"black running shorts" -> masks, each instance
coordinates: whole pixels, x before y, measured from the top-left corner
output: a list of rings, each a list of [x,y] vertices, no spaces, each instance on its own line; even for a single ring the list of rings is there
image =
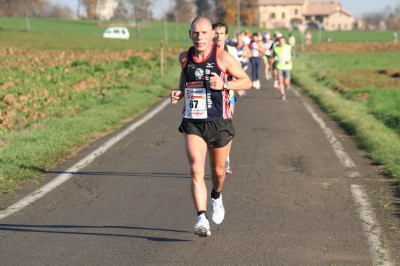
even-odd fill
[[[182,133],[195,135],[200,137],[204,139],[207,144],[209,148],[220,148],[226,146],[234,137],[235,133],[231,119],[227,119],[225,120],[220,120],[205,122],[190,122],[182,121],[181,126],[180,124],[179,131]]]

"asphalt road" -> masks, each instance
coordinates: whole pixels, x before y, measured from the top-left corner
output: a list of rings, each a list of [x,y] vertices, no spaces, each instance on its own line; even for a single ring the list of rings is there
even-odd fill
[[[369,242],[357,213],[358,209],[350,190],[352,184],[368,185],[365,180],[377,178],[378,174],[355,144],[342,129],[314,106],[319,113],[339,136],[345,148],[355,162],[361,175],[351,179],[338,159],[325,135],[293,91],[289,91],[287,101],[280,101],[278,90],[263,80],[261,90],[249,90],[246,96],[238,99],[234,121],[236,131],[231,154],[233,174],[227,177],[223,193],[226,216],[222,225],[211,224],[212,237],[200,238],[191,232],[197,217],[190,194],[190,180],[188,163],[185,155],[182,136],[178,131],[182,104],[168,106],[149,121],[135,130],[65,183],[26,208],[0,221],[0,265],[308,265],[372,265],[374,261]],[[81,159],[116,133],[98,141],[46,175],[47,182]],[[392,232],[385,231],[392,247],[388,247],[394,262],[397,252],[398,242]],[[377,210],[377,220],[386,218],[377,201],[371,205]],[[207,186],[211,185],[209,169],[207,169]],[[18,193],[27,193],[33,188],[28,186]],[[13,200],[2,204],[3,209],[17,200]]]

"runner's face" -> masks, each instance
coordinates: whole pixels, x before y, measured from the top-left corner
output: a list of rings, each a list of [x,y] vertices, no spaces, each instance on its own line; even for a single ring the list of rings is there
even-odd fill
[[[214,32],[210,23],[204,20],[200,20],[194,24],[190,34],[191,39],[194,46],[197,51],[201,52],[211,48],[213,37],[214,39]]]
[[[218,27],[220,28],[216,28],[215,31],[214,43],[223,48],[225,44],[225,42],[228,36],[226,33],[226,31],[225,27]]]

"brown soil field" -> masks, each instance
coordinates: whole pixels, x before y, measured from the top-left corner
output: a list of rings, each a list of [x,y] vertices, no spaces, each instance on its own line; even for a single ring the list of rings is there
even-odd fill
[[[88,62],[91,64],[106,64],[111,62],[114,60],[118,60],[122,61],[127,59],[132,56],[139,56],[145,59],[151,58],[154,53],[150,52],[145,52],[134,50],[112,51],[95,51],[91,50],[85,51],[55,51],[57,50],[38,51],[14,49],[0,49],[0,57],[2,61],[0,68],[18,67],[21,71],[28,71],[34,69],[44,70],[46,68],[51,68],[57,66],[69,66],[78,60],[83,60]]]
[[[85,77],[77,81],[71,82],[78,73],[73,65],[80,60],[90,65],[103,65],[112,63],[116,61],[123,62],[133,56],[137,56],[144,59],[151,59],[157,51],[144,52],[134,50],[112,51],[44,51],[13,49],[0,49],[0,71],[7,69],[17,73],[25,73],[25,75],[3,76],[0,80],[0,130],[6,128],[10,129],[17,128],[23,129],[27,122],[44,118],[52,115],[50,111],[56,109],[61,100],[70,103],[71,114],[76,113],[79,109],[71,99],[79,97],[84,94],[88,94],[94,97],[107,94],[109,90],[121,83],[128,82],[127,75],[134,73],[134,70],[124,69],[109,71],[99,78]],[[69,74],[71,78],[63,82],[57,81],[63,73],[53,74],[50,70],[58,66],[64,66],[63,74]],[[139,74],[136,80],[128,80],[136,84],[150,83],[149,77],[141,77]],[[121,94],[126,90],[120,90]],[[39,74],[39,79],[35,76]]]
[[[400,69],[386,69],[382,70],[366,70],[350,71],[333,76],[342,84],[345,84],[348,89],[370,88],[383,89],[393,89],[400,88]]]
[[[386,42],[360,42],[356,43],[325,43],[313,44],[306,46],[305,50],[309,52],[314,52],[335,53],[356,53],[375,52],[396,51],[400,51],[400,43]]]

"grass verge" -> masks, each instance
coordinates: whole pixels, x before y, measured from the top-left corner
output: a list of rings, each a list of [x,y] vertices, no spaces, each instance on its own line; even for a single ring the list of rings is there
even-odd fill
[[[140,113],[167,95],[170,90],[175,87],[180,74],[178,63],[166,69],[165,77],[150,84],[143,84],[139,87],[124,94],[102,99],[74,116],[61,118],[51,117],[40,122],[37,129],[29,129],[25,131],[10,134],[0,150],[0,193],[12,193],[16,187],[29,180],[41,177],[45,171],[54,167],[61,161],[72,154],[78,148],[93,142],[100,133],[105,134],[122,126],[126,120]]]
[[[312,67],[306,59],[299,58],[296,63],[296,68],[293,72],[293,82],[298,85],[301,89],[314,99],[328,114],[342,125],[350,134],[354,136],[361,146],[369,152],[370,158],[378,161],[384,165],[387,171],[391,176],[396,177],[400,182],[400,137],[395,130],[389,128],[381,121],[377,119],[374,115],[369,113],[367,106],[344,98],[337,92],[333,91],[317,82],[310,70]]]

